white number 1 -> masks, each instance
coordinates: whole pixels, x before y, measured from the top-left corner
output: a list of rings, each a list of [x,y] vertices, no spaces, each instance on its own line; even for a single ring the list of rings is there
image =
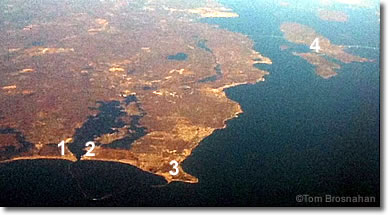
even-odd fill
[[[172,160],[169,164],[174,166],[172,168],[176,171],[169,171],[169,173],[173,176],[177,175],[179,172],[178,166],[178,162],[174,160]]]
[[[315,39],[310,46],[310,49],[315,50],[316,53],[318,53],[320,49],[319,42],[319,38],[315,38]]]
[[[63,157],[65,152],[64,147],[65,141],[61,141],[58,145],[58,147],[61,147],[61,154]]]
[[[85,144],[86,147],[90,147],[87,151],[84,156],[96,156],[94,155],[96,154],[91,152],[93,151],[95,147],[95,143],[91,141],[90,141]],[[61,147],[61,155],[64,156],[65,150],[65,141],[61,141],[58,145],[58,147]]]

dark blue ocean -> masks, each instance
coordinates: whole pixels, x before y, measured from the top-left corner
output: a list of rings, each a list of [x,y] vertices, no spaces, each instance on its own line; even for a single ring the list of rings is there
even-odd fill
[[[65,161],[21,161],[3,165],[0,170],[2,196],[0,200],[10,205],[128,206],[357,206],[353,204],[337,204],[297,202],[295,198],[299,195],[322,196],[376,196],[376,203],[364,203],[358,205],[379,206],[380,186],[379,154],[380,132],[380,62],[379,58],[380,36],[379,20],[375,13],[376,8],[368,9],[358,9],[335,5],[332,9],[342,10],[349,14],[349,21],[345,23],[324,22],[316,16],[317,6],[313,1],[301,1],[289,7],[275,6],[274,1],[222,0],[221,2],[239,14],[240,18],[222,18],[201,20],[229,30],[247,35],[255,41],[255,49],[272,60],[274,64],[259,67],[270,72],[265,81],[254,85],[245,85],[232,88],[226,91],[229,98],[240,103],[244,112],[238,117],[227,122],[227,127],[206,138],[183,164],[185,171],[199,178],[199,184],[172,183],[166,186],[163,179],[126,165],[103,162],[82,162],[72,165]],[[376,61],[368,63],[342,64],[337,76],[327,80],[321,78],[315,74],[311,65],[301,58],[292,55],[292,51],[308,51],[308,47],[294,45],[283,39],[279,26],[286,21],[297,22],[308,25],[337,45],[358,45],[364,48],[349,48],[350,52]],[[286,45],[291,48],[281,51],[280,45]]]

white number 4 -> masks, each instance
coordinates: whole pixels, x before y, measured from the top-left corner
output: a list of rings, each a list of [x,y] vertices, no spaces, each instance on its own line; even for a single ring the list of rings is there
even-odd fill
[[[174,166],[172,168],[176,171],[169,171],[169,173],[173,176],[177,175],[179,172],[178,166],[178,162],[174,160],[172,160],[169,164]]]
[[[315,38],[315,39],[310,46],[310,49],[315,50],[316,53],[318,53],[320,49],[319,42],[319,38]]]

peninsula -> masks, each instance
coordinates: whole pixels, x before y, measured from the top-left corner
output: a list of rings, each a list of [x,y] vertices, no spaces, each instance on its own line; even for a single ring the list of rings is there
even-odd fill
[[[0,40],[4,42],[0,49],[0,162],[7,162],[23,159],[65,159],[70,161],[89,160],[110,161],[133,165],[145,171],[162,176],[168,181],[198,182],[197,178],[184,172],[180,164],[187,158],[203,139],[226,126],[226,121],[235,117],[242,112],[239,104],[226,97],[224,89],[243,84],[253,84],[263,80],[268,73],[253,66],[257,63],[271,64],[271,60],[253,49],[253,41],[244,35],[199,22],[201,17],[237,17],[237,14],[213,0],[184,1],[180,0],[159,1],[149,0],[86,1],[58,0],[44,0],[33,3],[27,0],[6,1],[2,13],[7,14],[1,23]],[[173,168],[171,161],[177,161],[179,174],[173,175],[169,173]],[[95,147],[89,149],[84,144],[89,141],[95,141]],[[64,155],[58,146],[63,141]],[[87,150],[92,150],[93,156],[86,156]],[[182,58],[173,58],[168,56],[185,56]]]

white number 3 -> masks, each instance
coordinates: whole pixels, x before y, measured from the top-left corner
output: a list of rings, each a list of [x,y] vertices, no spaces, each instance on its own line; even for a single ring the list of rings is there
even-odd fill
[[[173,176],[177,175],[179,172],[178,165],[179,165],[177,161],[173,160],[168,164],[173,165],[172,169],[173,168],[175,171],[169,171],[169,173]]]

